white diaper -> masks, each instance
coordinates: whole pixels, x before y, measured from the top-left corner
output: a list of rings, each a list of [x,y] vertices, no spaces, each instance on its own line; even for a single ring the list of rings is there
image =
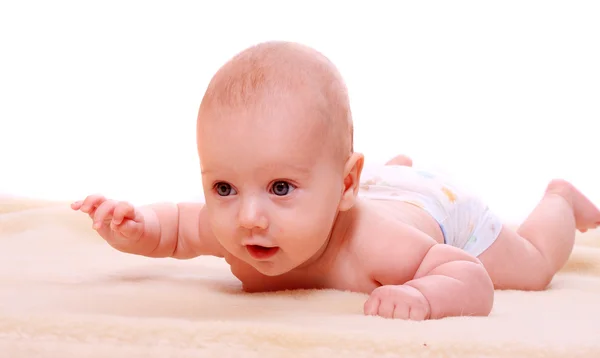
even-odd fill
[[[502,222],[478,197],[456,187],[447,179],[429,172],[405,166],[398,166],[382,165],[363,171],[359,193],[359,197],[371,199],[404,201],[420,207],[429,213],[438,223],[444,235],[445,243],[462,249],[477,257],[491,246],[498,236],[502,227]]]

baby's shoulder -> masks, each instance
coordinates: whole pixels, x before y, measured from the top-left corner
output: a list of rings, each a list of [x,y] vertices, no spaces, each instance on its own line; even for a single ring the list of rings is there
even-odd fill
[[[377,203],[369,203],[362,208],[363,212],[357,220],[355,228],[352,233],[352,243],[351,248],[352,254],[358,258],[364,267],[376,279],[388,280],[386,278],[391,276],[401,281],[413,277],[427,252],[436,242],[433,238],[414,226],[396,217],[384,207],[378,207]]]
[[[364,211],[368,211],[356,220],[351,240],[356,248],[364,252],[374,251],[378,253],[385,251],[402,252],[408,252],[413,248],[427,245],[431,242],[436,242],[431,237],[403,218],[399,214],[403,213],[402,209],[392,210],[385,207],[393,204],[380,201],[371,201],[366,203]],[[379,203],[382,207],[377,207]],[[423,241],[423,245],[418,244]]]

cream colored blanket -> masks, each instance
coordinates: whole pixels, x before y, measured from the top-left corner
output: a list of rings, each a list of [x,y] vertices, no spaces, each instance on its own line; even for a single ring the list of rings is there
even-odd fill
[[[185,261],[169,259],[153,259],[123,254],[112,249],[91,230],[91,224],[84,214],[72,212],[67,204],[38,202],[32,200],[0,198],[0,357],[158,357],[216,357],[221,354],[227,357],[390,357],[443,356],[468,357],[600,357],[600,238],[597,233],[581,236],[569,263],[546,292],[497,292],[494,311],[488,318],[453,318],[419,323],[362,316],[362,308],[367,295],[331,291],[302,291],[265,294],[243,294],[238,283],[221,260],[209,257]]]

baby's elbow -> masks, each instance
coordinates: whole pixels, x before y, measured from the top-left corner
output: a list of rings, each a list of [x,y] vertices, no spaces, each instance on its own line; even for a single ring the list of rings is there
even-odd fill
[[[481,263],[477,263],[470,261],[457,261],[448,272],[448,276],[452,277],[462,283],[462,288],[465,296],[463,315],[474,316],[487,316],[491,313],[494,303],[495,292],[493,283],[487,271]]]
[[[474,295],[476,311],[477,311],[476,316],[487,316],[491,313],[494,304],[495,292],[493,282],[487,271],[482,264],[470,263],[473,271],[472,279]]]
[[[479,316],[486,317],[490,315],[492,311],[494,304],[494,293],[492,292],[490,293],[489,293],[483,298],[479,312]]]

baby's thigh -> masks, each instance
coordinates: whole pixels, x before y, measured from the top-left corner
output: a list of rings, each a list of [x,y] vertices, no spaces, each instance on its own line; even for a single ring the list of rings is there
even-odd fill
[[[530,242],[519,235],[511,228],[504,226],[501,231],[498,237],[490,247],[481,254],[478,257],[488,272],[493,282],[496,289],[533,290],[541,290],[545,288],[551,278],[546,260]]]

